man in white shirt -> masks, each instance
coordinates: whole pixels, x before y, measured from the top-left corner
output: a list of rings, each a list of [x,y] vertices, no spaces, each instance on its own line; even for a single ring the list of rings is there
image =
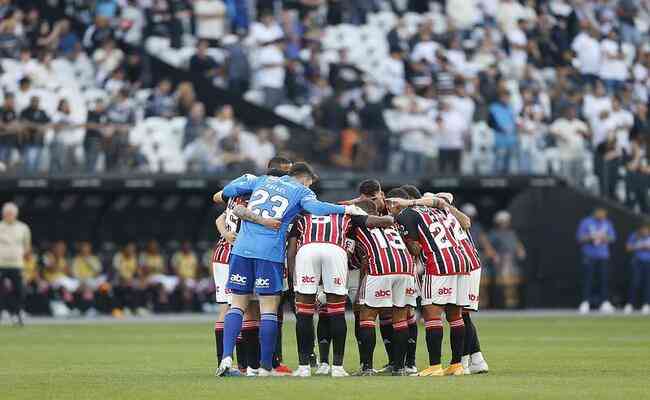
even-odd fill
[[[583,84],[588,84],[592,85],[596,82],[600,68],[601,54],[600,44],[598,40],[597,31],[589,23],[587,19],[581,22],[581,31],[574,39],[571,46],[572,50],[576,53],[576,66],[582,77]]]
[[[0,221],[0,282],[4,282],[5,279],[9,279],[12,284],[13,290],[9,293],[4,290],[0,292],[4,296],[0,300],[0,304],[6,304],[9,312],[11,313],[14,320],[18,325],[22,325],[23,287],[23,280],[22,273],[24,266],[24,256],[31,252],[31,232],[29,227],[24,223],[18,220],[18,207],[13,202],[9,202],[3,204],[2,211],[2,221]]]
[[[508,31],[506,35],[510,48],[510,59],[514,74],[518,77],[521,77],[527,62],[527,38],[524,31],[527,22],[523,19],[519,19],[517,25],[512,29]]]
[[[258,68],[256,72],[256,81],[264,93],[264,105],[268,108],[273,109],[284,101],[285,65],[285,60],[282,47],[283,47],[282,41],[275,41],[264,46],[260,49],[257,55]]]
[[[564,117],[560,118],[553,122],[549,129],[550,133],[556,138],[560,160],[560,174],[564,176],[575,184],[581,184],[585,174],[584,165],[586,150],[586,140],[590,135],[587,124],[583,121],[577,118],[575,106],[571,106],[566,109]]]
[[[246,42],[254,46],[259,46],[269,42],[276,41],[284,36],[283,32],[279,24],[275,20],[272,14],[266,13],[261,16],[260,22],[255,22],[251,25],[249,34]]]
[[[626,63],[621,42],[619,41],[618,34],[615,29],[612,29],[604,40],[600,42],[601,56],[601,60],[599,72],[599,76],[604,82],[609,93],[618,93],[623,87],[623,85],[629,74],[628,67]]]
[[[466,117],[452,108],[445,98],[440,103],[440,109],[435,121],[438,135],[439,161],[439,171],[443,174],[449,174],[451,175],[460,173],[461,159],[465,140],[469,133],[469,128]]]
[[[193,4],[194,14],[196,21],[196,33],[198,38],[210,41],[215,41],[219,39],[224,35],[226,20],[226,7],[223,1],[219,0],[195,0]]]
[[[385,60],[382,66],[382,72],[380,78],[382,79],[384,88],[395,97],[403,94],[405,87],[405,70],[400,49],[392,49],[391,52],[390,57]]]

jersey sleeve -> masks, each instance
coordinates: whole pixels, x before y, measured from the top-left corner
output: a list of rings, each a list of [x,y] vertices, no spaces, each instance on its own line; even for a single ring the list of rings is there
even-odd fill
[[[414,210],[410,208],[406,208],[396,217],[396,221],[400,230],[400,233],[406,238],[416,241],[419,239],[418,224],[417,226],[418,215]]]
[[[293,223],[288,235],[288,238],[298,238],[301,234],[301,230],[302,232],[301,226],[304,222],[304,218],[303,217],[299,215],[296,219],[294,219]]]
[[[259,178],[254,175],[250,174],[245,174],[229,183],[222,191],[224,197],[230,198],[238,196],[250,194],[255,186]]]
[[[300,204],[301,208],[311,214],[318,216],[323,216],[333,214],[345,214],[345,207],[343,206],[333,204],[319,201],[313,191],[306,189],[301,195]]]

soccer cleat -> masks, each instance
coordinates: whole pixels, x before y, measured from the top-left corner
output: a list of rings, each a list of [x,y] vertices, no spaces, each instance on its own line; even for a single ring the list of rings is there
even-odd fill
[[[605,301],[601,304],[600,308],[600,312],[607,314],[610,314],[614,312],[616,310],[615,309],[612,304],[608,301]]]
[[[219,377],[241,376],[240,371],[232,368],[232,357],[225,357],[221,362],[219,366],[215,372],[215,377]]]
[[[629,304],[626,304],[623,310],[623,313],[627,315],[628,315],[632,314],[634,310],[633,305],[628,303]]]
[[[590,310],[590,307],[589,302],[585,301],[583,301],[579,306],[578,310],[580,314],[588,314]]]
[[[641,313],[644,315],[650,315],[650,304],[644,304],[642,308],[641,309]]]
[[[464,373],[463,368],[461,363],[453,363],[455,364],[450,364],[444,371],[444,375],[447,376],[455,376],[464,375]]]
[[[311,370],[310,366],[306,365],[299,365],[297,369],[293,372],[292,376],[295,377],[310,377],[311,375]]]
[[[386,364],[385,366],[380,369],[376,370],[376,372],[380,374],[384,373],[388,373],[388,374],[392,373],[393,369],[393,366],[390,364]]]
[[[315,375],[329,375],[330,373],[331,368],[330,368],[329,364],[325,363],[321,363],[317,370],[316,369]]]
[[[469,374],[471,373],[469,370],[470,360],[470,356],[468,355],[466,356],[462,356],[461,361],[463,368],[465,374]]]
[[[438,364],[429,367],[419,372],[418,376],[422,377],[435,376],[444,376],[444,371],[441,366],[442,365]]]
[[[350,375],[344,370],[343,366],[332,366],[331,369],[331,376],[334,377],[347,377]]]
[[[488,365],[483,356],[481,352],[476,352],[471,355],[469,365],[469,373],[476,374],[487,373],[489,369]]]
[[[259,372],[259,370],[258,369],[254,369],[251,367],[247,367],[247,368],[245,372],[245,376],[252,377],[257,376]]]
[[[273,369],[273,370],[277,375],[275,376],[289,376],[294,372],[289,367],[283,364],[280,364],[279,366]]]
[[[363,369],[363,368],[352,375],[354,376],[363,377],[372,376],[376,376],[377,374],[377,372],[373,369]]]
[[[405,367],[405,371],[407,375],[412,376],[417,375],[418,371],[417,367],[414,365],[410,366],[407,366]]]
[[[404,368],[402,369],[393,369],[393,370],[391,374],[393,376],[408,376],[405,369]]]

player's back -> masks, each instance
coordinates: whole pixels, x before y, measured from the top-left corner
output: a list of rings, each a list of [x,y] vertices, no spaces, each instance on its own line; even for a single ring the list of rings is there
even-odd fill
[[[385,228],[372,228],[360,227],[356,229],[357,246],[361,245],[366,255],[368,262],[368,275],[383,275],[406,274],[412,275],[414,272],[414,261],[397,229],[397,226]]]
[[[297,231],[298,243],[300,247],[311,243],[329,243],[344,248],[346,236],[353,225],[351,216],[343,214],[333,214],[322,216],[317,216],[310,214],[306,214],[297,218],[295,225]]]
[[[283,222],[277,231],[249,221],[243,221],[235,246],[233,253],[245,257],[266,259],[277,262],[284,262],[286,234],[289,226],[301,209],[301,200],[307,196],[313,196],[313,192],[289,176],[277,177],[263,176],[256,179],[248,204],[248,209],[262,217],[279,219]]]

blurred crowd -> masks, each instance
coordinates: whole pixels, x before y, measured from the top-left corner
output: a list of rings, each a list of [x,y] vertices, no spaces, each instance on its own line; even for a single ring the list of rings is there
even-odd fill
[[[232,119],[232,109],[219,110],[210,119],[188,81],[175,86],[164,80],[151,89],[146,65],[147,49],[189,71],[194,79],[205,80],[312,128],[326,128],[330,133],[318,138],[318,161],[341,168],[383,170],[413,174],[425,171],[443,174],[556,174],[602,195],[625,201],[632,207],[647,213],[650,167],[648,162],[650,62],[650,2],[646,0],[362,0],[350,2],[338,0],[61,0],[55,2],[66,17],[52,22],[22,2],[1,1],[0,53],[3,57],[3,122],[5,127],[0,160],[8,167],[18,162],[27,170],[66,170],[83,165],[87,171],[131,168],[156,172],[171,170],[218,171],[248,166],[284,149],[290,136],[286,129],[247,129]],[[152,143],[129,139],[129,127],[149,117],[175,118],[186,117],[179,146],[169,148],[164,134]],[[84,88],[99,88],[110,95],[76,111],[60,92],[63,70]],[[51,90],[63,97],[60,101],[34,100],[36,90]],[[183,154],[178,167],[171,158]],[[81,33],[69,28],[81,24]]]

